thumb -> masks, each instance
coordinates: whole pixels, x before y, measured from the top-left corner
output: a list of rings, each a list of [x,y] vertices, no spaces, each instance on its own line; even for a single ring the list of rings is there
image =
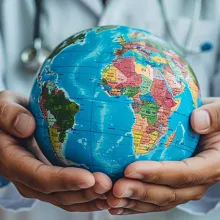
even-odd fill
[[[30,112],[25,108],[27,106],[28,102],[24,97],[19,96],[16,94],[12,92],[6,91],[4,91],[0,93],[0,129],[2,129],[6,132],[11,134],[17,137],[24,138],[28,137],[32,135],[35,129],[35,122],[34,118]]]
[[[203,103],[204,105],[201,107],[193,111],[192,115],[191,116],[191,124],[194,131],[200,134],[209,134],[215,132],[220,131],[220,98],[214,98],[216,99],[208,98],[210,99],[205,99]]]

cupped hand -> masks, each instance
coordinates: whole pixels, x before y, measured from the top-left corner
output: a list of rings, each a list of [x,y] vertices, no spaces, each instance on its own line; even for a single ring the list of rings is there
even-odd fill
[[[12,182],[23,196],[27,198],[35,198],[58,206],[68,211],[72,211],[83,212],[100,210],[97,205],[97,201],[107,208],[109,207],[106,202],[104,194],[110,190],[112,186],[111,180],[105,174],[99,173],[93,173],[93,174],[86,170],[77,168],[66,168],[51,166],[44,157],[40,154],[37,146],[29,146],[33,151],[38,152],[40,156],[47,162],[44,163],[39,160],[31,153],[25,149],[27,138],[31,137],[35,129],[35,121],[32,115],[27,109],[27,100],[23,97],[8,91],[0,92],[0,174]],[[35,142],[31,141],[32,145]]]
[[[204,100],[203,106],[192,113],[191,120],[191,124],[194,130],[202,135],[198,149],[194,157],[177,162],[167,161],[162,162],[144,161],[135,162],[127,167],[124,173],[125,177],[119,180],[114,186],[112,191],[108,197],[108,204],[112,208],[108,211],[112,214],[131,214],[151,212],[165,211],[173,208],[180,204],[185,203],[191,200],[197,200],[201,199],[209,187],[220,181],[220,98],[211,98]]]

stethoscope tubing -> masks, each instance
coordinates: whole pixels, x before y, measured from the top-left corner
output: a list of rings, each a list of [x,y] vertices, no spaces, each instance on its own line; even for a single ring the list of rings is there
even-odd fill
[[[213,47],[212,43],[208,41],[203,43],[198,49],[192,49],[193,45],[193,37],[195,32],[196,26],[200,18],[202,9],[202,0],[194,0],[194,4],[193,13],[191,20],[190,25],[187,32],[184,45],[181,45],[176,38],[172,28],[169,21],[165,7],[164,0],[158,0],[160,7],[166,30],[171,42],[176,48],[183,57],[185,57],[189,55],[194,55],[209,51],[213,48]]]

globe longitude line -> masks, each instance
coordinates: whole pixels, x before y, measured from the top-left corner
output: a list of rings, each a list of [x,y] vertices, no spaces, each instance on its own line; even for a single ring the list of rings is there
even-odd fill
[[[98,68],[96,68],[97,70],[96,79],[100,81],[99,87],[100,86],[101,86],[102,73],[104,69],[105,68],[107,68],[105,67],[111,63],[103,62],[101,62],[101,57],[106,53],[102,53],[100,57],[100,61],[98,60],[94,61],[98,64]],[[114,153],[113,155],[113,150],[111,152],[111,158],[110,167],[107,167],[107,169],[110,169],[110,174],[112,174],[112,170],[114,170],[113,166],[112,168],[113,159]],[[97,132],[97,131],[94,133],[99,133],[103,135],[107,135],[106,134],[110,135],[114,135],[120,137],[123,135],[118,135],[113,133],[101,132]],[[100,100],[99,98],[98,102],[103,102],[104,105],[107,102],[114,103],[118,103],[113,101],[107,100]],[[113,53],[113,56],[114,54],[114,52],[111,51],[111,52],[108,52],[108,54],[112,54]],[[98,73],[99,70],[100,74],[100,78],[97,77]],[[124,102],[119,102],[122,103],[124,104]],[[114,55],[113,57],[114,59]],[[111,98],[113,98],[112,96]],[[100,124],[102,124],[101,122]],[[113,149],[115,148],[111,148]],[[116,168],[115,170],[117,170]]]
[[[96,86],[94,86],[93,94],[93,98],[90,100],[87,101],[91,101],[92,105],[91,103],[91,112],[90,117],[90,121],[89,125],[90,123],[90,128],[89,132],[90,136],[90,143],[91,153],[90,151],[91,155],[91,157],[92,167],[94,171],[94,167],[93,154],[93,150],[92,146],[93,148],[92,143],[93,143],[92,140],[92,134],[91,136],[92,132],[92,125],[93,111],[95,96],[95,94]],[[96,73],[95,76],[97,79],[98,72],[96,67],[95,69]]]

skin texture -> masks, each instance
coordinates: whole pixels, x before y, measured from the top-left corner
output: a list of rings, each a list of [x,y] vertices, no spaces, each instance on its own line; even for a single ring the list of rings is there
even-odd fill
[[[27,99],[9,91],[5,91],[0,93],[0,170],[0,174],[13,182],[21,194],[27,198],[35,198],[52,204],[70,212],[84,212],[108,209],[110,214],[114,215],[122,214],[120,215],[165,211],[173,208],[180,204],[193,200],[201,199],[210,186],[220,181],[220,98],[211,98],[204,100],[204,105],[192,113],[191,120],[192,128],[202,135],[198,149],[194,157],[178,162],[168,162],[140,161],[129,165],[124,172],[125,177],[119,180],[112,186],[111,180],[104,173],[91,173],[85,170],[77,168],[64,168],[52,166],[41,153],[32,135],[35,129],[35,121],[30,112],[26,109],[27,103]]]

